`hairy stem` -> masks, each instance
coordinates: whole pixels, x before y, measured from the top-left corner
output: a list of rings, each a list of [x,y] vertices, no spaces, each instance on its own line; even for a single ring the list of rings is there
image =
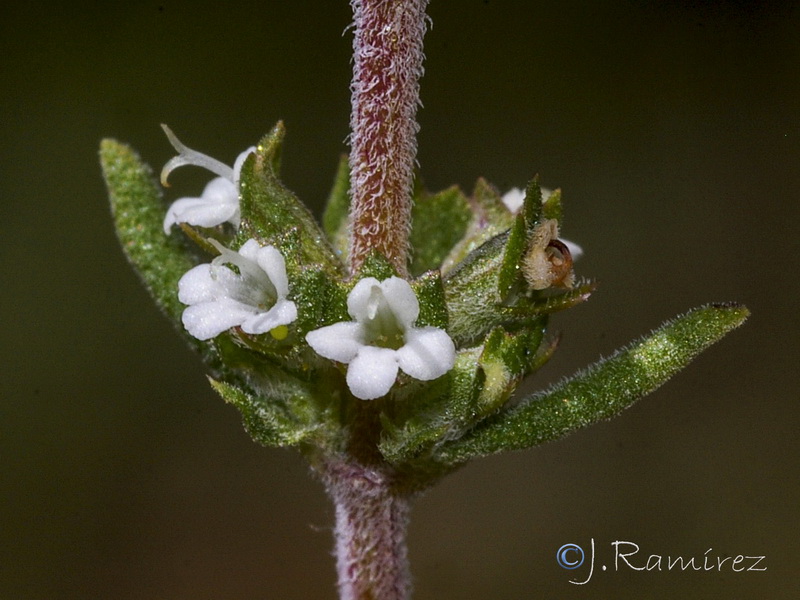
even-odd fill
[[[410,497],[393,489],[391,476],[379,469],[352,462],[334,462],[326,465],[323,472],[323,478],[336,510],[336,549],[339,593],[341,600],[409,600],[411,589],[406,544],[406,535],[410,505]]]
[[[357,271],[370,251],[377,251],[385,256],[402,276],[407,276],[408,244],[412,198],[412,188],[418,126],[415,117],[419,99],[419,79],[422,73],[423,39],[426,28],[425,8],[429,0],[351,0],[354,16],[354,72],[351,88],[352,95],[350,168],[351,176],[350,266],[353,273]]]

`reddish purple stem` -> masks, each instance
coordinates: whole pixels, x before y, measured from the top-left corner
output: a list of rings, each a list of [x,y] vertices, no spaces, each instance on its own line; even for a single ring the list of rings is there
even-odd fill
[[[387,258],[402,277],[407,275],[408,245],[412,199],[413,172],[416,154],[416,135],[419,128],[415,119],[419,98],[419,79],[422,73],[423,39],[426,29],[426,0],[351,0],[355,20],[354,53],[354,74],[351,86],[352,98],[350,152],[351,184],[350,261],[351,273],[357,271],[370,251],[375,250]]]

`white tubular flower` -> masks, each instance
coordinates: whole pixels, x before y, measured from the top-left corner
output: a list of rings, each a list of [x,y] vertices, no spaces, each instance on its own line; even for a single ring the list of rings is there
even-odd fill
[[[525,196],[525,191],[519,188],[512,188],[502,196],[501,200],[513,215],[519,211],[523,204]],[[578,259],[583,255],[583,250],[578,244],[562,238],[559,238],[567,247],[574,261]],[[552,190],[541,188],[542,198],[543,204],[552,194]]]
[[[163,222],[164,232],[168,235],[173,224],[182,223],[205,227],[212,227],[228,222],[237,228],[240,221],[239,194],[238,187],[240,172],[245,160],[256,148],[250,147],[238,156],[232,168],[210,157],[185,146],[166,125],[161,124],[170,142],[179,154],[168,161],[161,173],[161,184],[168,187],[167,178],[173,169],[186,165],[193,165],[205,168],[219,176],[207,183],[200,197],[187,197],[181,198],[172,203]]]
[[[362,400],[376,399],[388,393],[396,379],[399,369],[415,379],[426,381],[435,379],[443,375],[453,367],[455,360],[455,346],[448,334],[442,329],[430,326],[418,328],[414,326],[419,314],[419,303],[408,282],[398,277],[392,277],[381,282],[371,277],[359,280],[348,296],[348,312],[355,321],[337,323],[309,332],[305,340],[319,355],[348,365],[346,381],[353,395]]]
[[[260,247],[256,240],[250,239],[235,253],[213,240],[208,240],[222,253],[209,264],[198,265],[186,273],[179,281],[179,301],[190,306],[183,311],[182,319],[184,326],[191,335],[201,340],[211,339],[229,328],[239,326],[247,334],[259,334],[269,332],[293,322],[297,317],[297,308],[294,302],[287,300],[288,282],[284,258],[274,246]],[[239,270],[238,274],[222,263],[234,264]],[[281,334],[273,334],[280,339]]]

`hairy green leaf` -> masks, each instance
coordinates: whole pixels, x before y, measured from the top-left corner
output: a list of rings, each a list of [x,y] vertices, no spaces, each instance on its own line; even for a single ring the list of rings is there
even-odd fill
[[[233,405],[241,412],[245,428],[253,439],[264,446],[281,447],[296,445],[302,442],[314,433],[316,427],[312,424],[301,423],[288,412],[285,407],[285,398],[269,398],[260,396],[228,383],[209,378],[212,388],[228,403]],[[284,397],[293,390],[276,389],[276,393]]]
[[[434,269],[438,269],[451,250],[464,236],[472,216],[468,201],[459,188],[454,186],[436,194],[430,194],[423,191],[416,196],[412,212],[412,227],[410,235],[411,253],[410,273],[415,276]]]
[[[616,415],[642,397],[652,392],[683,368],[703,350],[743,322],[749,313],[745,307],[737,304],[716,304],[697,308],[665,324],[650,335],[543,392],[536,393],[476,427],[462,438],[444,445],[436,451],[436,460],[449,465],[459,464],[471,458],[530,447],[559,438],[571,432]]]
[[[285,131],[283,124],[279,122],[268,135],[263,138],[254,155],[249,156],[243,165],[240,178],[241,208],[241,224],[239,238],[241,243],[250,238],[256,238],[262,245],[273,244],[288,257],[297,257],[303,264],[317,264],[332,273],[340,272],[344,268],[335,255],[325,236],[313,216],[297,197],[280,182],[276,169],[279,161],[280,150]],[[288,231],[297,231],[297,236],[286,236]],[[297,243],[290,243],[294,239]]]
[[[442,280],[439,271],[430,271],[410,283],[420,304],[420,312],[416,323],[417,327],[430,326],[447,329],[448,323],[448,316]]]
[[[107,139],[102,141],[100,149],[100,160],[109,194],[112,212],[119,240],[126,255],[157,303],[178,323],[184,307],[177,299],[177,282],[184,273],[194,266],[190,256],[177,237],[165,235],[163,229],[165,210],[161,194],[151,170],[129,146]]]
[[[525,222],[529,230],[536,226],[540,222],[543,208],[542,203],[542,193],[537,176],[529,182],[526,188],[525,197],[520,213],[524,216]]]
[[[514,217],[502,201],[500,194],[486,179],[480,178],[476,183],[472,197],[469,201],[472,213],[472,219],[465,231],[463,238],[455,245],[444,259],[441,266],[441,270],[444,275],[459,265],[471,253],[494,237],[510,228],[514,221]]]
[[[200,341],[187,334],[181,324],[181,315],[185,307],[178,299],[178,280],[196,264],[179,237],[165,235],[163,228],[165,210],[161,193],[151,170],[130,147],[110,139],[104,139],[100,147],[100,160],[109,195],[113,218],[122,249],[156,303],[173,321],[189,343],[201,353],[208,363],[215,362],[215,352],[211,344]]]
[[[502,263],[497,276],[498,297],[503,300],[507,297],[515,283],[519,281],[521,277],[520,265],[528,244],[528,231],[525,217],[520,213],[516,217],[513,225],[510,230],[508,240],[505,246]],[[526,205],[530,204],[526,198]]]
[[[348,158],[345,154],[340,160],[335,177],[333,186],[330,193],[322,219],[323,228],[335,251],[343,262],[347,261],[348,227],[348,217],[350,205],[350,172]]]
[[[481,351],[480,347],[461,351],[457,355],[454,367],[442,378],[425,387],[423,391],[396,404],[394,419],[385,419],[379,448],[384,457],[391,462],[400,463],[428,449],[435,444],[458,435],[475,423],[476,403],[485,379],[484,374],[477,364]]]
[[[560,228],[562,224],[563,215],[561,197],[561,190],[556,188],[542,205],[542,215],[543,219],[555,219],[559,224]]]
[[[405,411],[396,413],[394,421],[385,422],[380,448],[385,458],[394,463],[417,459],[421,454],[428,452],[437,444],[457,438],[503,406],[522,377],[543,363],[542,354],[539,350],[544,334],[546,317],[542,317],[530,328],[514,333],[505,332],[502,328],[497,328],[488,335],[481,346],[459,352],[454,367],[445,378],[416,395],[406,399]]]

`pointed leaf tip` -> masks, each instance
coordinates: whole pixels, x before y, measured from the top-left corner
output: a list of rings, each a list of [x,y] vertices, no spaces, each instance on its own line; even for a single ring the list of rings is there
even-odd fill
[[[461,438],[441,447],[437,453],[437,460],[448,465],[463,463],[471,458],[530,447],[559,438],[581,428],[616,415],[639,399],[655,390],[684,367],[703,350],[743,323],[749,314],[747,307],[734,303],[722,303],[703,306],[667,322],[651,334],[545,391],[533,394],[516,405],[481,424]]]
[[[163,222],[165,211],[160,191],[151,170],[130,147],[111,139],[103,139],[100,146],[100,161],[107,187],[116,230],[122,249],[157,303],[176,323],[180,323],[180,318],[183,308],[177,297],[177,283],[181,276],[193,266],[193,261],[175,236],[166,236],[163,231]]]

